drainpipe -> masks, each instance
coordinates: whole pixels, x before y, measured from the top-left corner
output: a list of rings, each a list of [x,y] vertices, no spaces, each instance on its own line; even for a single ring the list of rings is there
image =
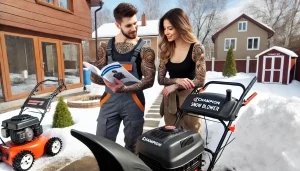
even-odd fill
[[[98,38],[97,33],[97,17],[96,13],[101,10],[104,3],[102,0],[99,0],[99,3],[100,7],[96,10],[94,14],[95,16],[95,26],[96,40],[96,44],[95,42],[96,46],[96,60],[98,60],[98,58],[97,54],[98,50],[97,45],[98,47],[97,38]]]

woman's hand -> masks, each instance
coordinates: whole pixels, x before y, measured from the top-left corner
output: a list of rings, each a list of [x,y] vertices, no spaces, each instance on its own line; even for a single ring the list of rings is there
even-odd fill
[[[178,88],[176,84],[171,84],[173,85],[166,86],[162,91],[163,95],[166,97],[168,97],[169,94],[173,92]]]
[[[186,89],[190,89],[195,87],[195,85],[192,80],[191,80],[187,78],[178,78],[177,80],[176,78],[176,83],[180,85]]]

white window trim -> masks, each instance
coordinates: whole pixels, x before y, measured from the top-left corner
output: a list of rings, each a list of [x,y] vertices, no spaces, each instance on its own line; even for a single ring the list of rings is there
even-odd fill
[[[148,40],[149,42],[149,46],[151,46],[151,39],[144,39],[146,45],[147,43]]]
[[[224,41],[224,51],[228,51],[230,49],[226,49],[226,40],[230,39],[228,40],[230,40],[230,44],[231,44],[231,39],[235,39],[235,46],[233,50],[234,51],[236,51],[237,45],[237,38],[225,38]],[[228,46],[230,47],[230,45]]]
[[[248,23],[247,21],[239,21],[238,24],[238,32],[246,32],[247,31]],[[240,30],[239,27],[239,23],[242,23],[243,26],[243,23],[246,23],[246,30]]]
[[[247,45],[246,44],[247,48],[248,51],[255,50],[259,50],[260,48],[260,37],[251,37],[247,37]],[[248,46],[249,41],[248,40],[251,39],[253,40],[252,43],[252,47],[254,47],[254,40],[256,38],[258,39],[258,48],[257,49],[251,48],[253,49],[249,49]]]

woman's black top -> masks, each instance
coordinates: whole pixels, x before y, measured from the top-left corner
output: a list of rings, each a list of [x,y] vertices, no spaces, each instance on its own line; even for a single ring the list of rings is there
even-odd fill
[[[188,78],[191,80],[193,80],[195,76],[195,63],[192,59],[192,52],[194,44],[193,42],[190,46],[188,53],[185,59],[180,63],[174,63],[169,60],[166,65],[166,68],[169,73],[171,79],[174,78]]]

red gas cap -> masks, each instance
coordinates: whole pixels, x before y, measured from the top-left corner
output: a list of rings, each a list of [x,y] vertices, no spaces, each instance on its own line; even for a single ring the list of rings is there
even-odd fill
[[[172,130],[176,128],[175,126],[165,126],[165,129],[170,130]]]

